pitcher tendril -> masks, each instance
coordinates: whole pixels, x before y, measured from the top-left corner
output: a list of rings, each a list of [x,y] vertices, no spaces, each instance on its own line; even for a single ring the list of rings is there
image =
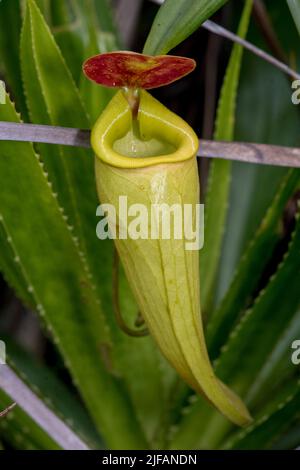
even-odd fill
[[[113,274],[113,304],[115,315],[116,321],[118,325],[123,332],[129,336],[136,337],[143,337],[148,335],[149,331],[146,329],[140,329],[138,328],[144,325],[144,320],[140,319],[140,315],[138,314],[135,321],[135,325],[137,329],[134,329],[127,325],[122,315],[120,306],[119,293],[119,258],[118,253],[116,249],[114,249]]]

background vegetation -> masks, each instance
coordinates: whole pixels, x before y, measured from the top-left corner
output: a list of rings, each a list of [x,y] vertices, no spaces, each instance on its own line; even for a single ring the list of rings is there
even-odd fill
[[[8,366],[0,366],[0,411],[21,398],[22,390],[32,392],[23,406],[17,406],[0,419],[0,437],[3,448],[25,449],[88,448],[218,448],[235,449],[294,448],[300,445],[300,403],[299,370],[291,361],[291,343],[300,337],[300,222],[298,216],[300,170],[216,160],[199,159],[203,199],[206,209],[205,246],[201,253],[202,305],[209,350],[219,376],[243,397],[255,419],[251,426],[243,430],[235,428],[184,384],[161,356],[151,338],[130,338],[116,326],[112,306],[112,281],[113,247],[110,241],[98,241],[95,236],[97,199],[95,191],[92,151],[85,149],[49,145],[2,141],[0,145],[0,268],[2,275],[0,289],[0,335],[6,343]],[[0,72],[9,93],[5,106],[0,104],[0,121],[25,122],[83,128],[90,128],[111,97],[112,91],[96,86],[84,78],[80,68],[84,59],[96,53],[117,49],[143,50],[148,54],[172,53],[195,58],[198,65],[195,72],[181,81],[154,93],[161,101],[188,121],[202,138],[220,140],[238,140],[300,147],[300,108],[291,104],[291,80],[268,63],[200,27],[209,17],[297,69],[299,62],[300,3],[296,0],[267,1],[209,0],[168,0],[161,9],[151,1],[65,0],[3,0],[0,4]],[[121,272],[121,305],[128,324],[134,324],[137,308]],[[16,386],[18,377],[25,389]]]

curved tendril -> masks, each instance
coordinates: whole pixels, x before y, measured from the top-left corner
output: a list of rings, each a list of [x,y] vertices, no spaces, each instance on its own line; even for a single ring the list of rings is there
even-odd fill
[[[136,327],[140,327],[144,325],[145,324],[145,320],[144,319],[142,316],[141,312],[139,311],[137,314],[134,324]]]
[[[141,330],[137,329],[133,329],[127,325],[122,315],[120,307],[119,296],[119,256],[115,247],[114,248],[113,273],[112,280],[113,278],[113,304],[115,316],[116,321],[121,330],[128,335],[134,337],[141,337],[145,336],[149,334],[148,329],[143,329]],[[139,311],[135,324],[137,326],[142,326],[144,323],[143,319],[141,322],[141,315]]]

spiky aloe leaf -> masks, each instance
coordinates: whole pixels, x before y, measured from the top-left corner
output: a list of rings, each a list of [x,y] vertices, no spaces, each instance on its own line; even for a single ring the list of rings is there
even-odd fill
[[[294,20],[294,21],[300,35],[300,4],[299,0],[287,0],[287,3],[288,5]]]
[[[5,443],[19,450],[58,450],[62,448],[42,430],[33,419],[32,419],[19,407],[15,406],[16,407],[4,417],[0,419],[0,435]],[[0,387],[0,407],[1,411],[6,409],[12,404],[12,400]]]
[[[200,254],[201,292],[204,315],[208,315],[212,305],[217,273],[219,264],[227,212],[231,178],[231,162],[224,160],[216,160],[211,163],[207,190],[205,202],[205,244]],[[235,45],[230,58],[221,92],[217,113],[216,127],[214,136],[216,140],[232,140],[234,132],[236,101],[241,66],[243,53],[243,49],[240,45]],[[238,35],[242,37],[246,36],[248,28],[252,6],[252,0],[247,0],[244,9],[238,30]]]
[[[231,285],[226,294],[221,304],[213,314],[207,326],[207,338],[209,350],[213,358],[217,357],[222,346],[226,341],[231,330],[240,313],[245,307],[249,297],[256,287],[261,277],[263,270],[273,253],[275,245],[281,239],[281,219],[284,207],[289,199],[300,185],[300,176],[298,170],[292,170],[286,176],[272,204],[265,215],[259,227],[242,257],[237,269]]]
[[[295,230],[287,253],[266,288],[260,293],[251,309],[241,319],[231,333],[229,339],[222,349],[221,355],[216,362],[216,368],[222,379],[229,382],[242,396],[246,396],[250,387],[272,353],[281,340],[283,331],[297,313],[299,308],[299,289],[300,275],[299,262],[300,240],[300,220],[298,216]],[[199,422],[205,417],[206,425],[206,431],[200,439],[195,438],[192,445],[219,447],[230,430],[230,426],[221,418],[207,409],[203,402],[199,401],[190,407],[190,412],[183,421],[180,431],[177,435],[174,445],[178,445],[191,437],[186,434],[193,430],[194,434]],[[265,399],[270,396],[271,389],[270,385],[263,390]],[[277,364],[275,360],[273,373],[275,373]],[[288,292],[288,296],[283,296],[282,292]],[[260,388],[260,399],[263,399]]]
[[[293,146],[298,144],[300,117],[297,107],[291,104],[291,86],[283,75],[269,64],[259,60],[252,55],[247,54],[244,61],[239,88],[235,140]],[[224,236],[221,262],[219,266],[217,293],[217,301],[221,300],[229,287],[238,264],[248,244],[254,236],[266,211],[271,204],[285,176],[287,169],[274,166],[251,165],[239,162],[233,162],[232,177],[227,224],[228,229]],[[274,10],[274,18],[286,17],[286,22],[280,38],[282,44],[289,39],[286,45],[290,54],[292,54],[292,45],[298,43],[297,35],[293,29],[292,21],[289,17],[285,2],[275,3],[270,4],[270,13]],[[259,45],[261,40],[258,32],[252,27],[247,39]],[[275,28],[279,28],[279,20]],[[268,84],[262,87],[262,83]],[[270,123],[270,114],[272,119]]]
[[[12,2],[8,0],[0,1],[0,45],[1,67],[4,67],[4,79],[6,83],[7,89],[10,89],[18,108],[22,113],[25,118],[27,115],[25,102],[22,87],[19,79],[20,77],[20,64],[18,52],[19,50],[20,32],[21,28],[21,10],[19,2]]]
[[[98,203],[96,196],[92,152],[75,149],[60,148],[43,145],[39,148],[55,192],[57,192],[59,200],[75,229],[75,236],[79,236],[82,251],[86,257],[91,272],[94,277],[98,295],[102,303],[106,321],[110,326],[113,343],[110,354],[113,356],[114,372],[125,379],[127,389],[143,427],[152,438],[159,426],[163,411],[164,402],[161,397],[169,393],[169,383],[165,382],[161,368],[162,359],[149,338],[136,339],[127,337],[116,325],[114,318],[112,295],[112,280],[113,248],[110,240],[97,240],[95,232],[97,220],[95,216]],[[89,121],[65,62],[45,22],[34,3],[30,0],[24,20],[21,45],[22,72],[29,110],[33,122],[69,126],[90,127]],[[137,314],[137,308],[133,302],[123,303],[125,310],[124,315],[133,323]],[[148,376],[142,374],[147,363]],[[58,92],[60,88],[64,90],[63,99]],[[99,102],[99,114],[103,105]],[[51,77],[48,73],[50,63]],[[60,87],[56,87],[59,80]]]
[[[254,410],[259,409],[270,402],[270,395],[276,396],[276,390],[286,383],[294,380],[294,376],[297,375],[297,366],[293,363],[292,358],[293,351],[292,346],[295,340],[300,337],[300,309],[288,323],[281,335],[275,343],[264,364],[259,371],[253,383],[248,389],[246,395],[247,402]]]
[[[90,18],[86,34],[88,38],[85,48],[84,57],[90,57],[97,54],[109,52],[115,49],[119,49],[117,41],[110,33],[98,30],[97,25],[97,19],[98,17],[95,11],[95,6],[92,0],[90,8],[86,2],[81,3],[82,13],[83,17]],[[90,115],[93,124],[113,96],[115,92],[114,90],[100,86],[96,86],[83,75],[82,73],[80,83],[80,93]]]
[[[81,20],[77,17],[74,2],[62,2],[59,0],[51,0],[49,3],[49,8],[50,20],[49,24],[56,41],[77,84],[80,79],[80,63],[82,62],[84,55],[84,45],[80,30]]]
[[[0,211],[2,222],[8,241],[17,257],[16,261],[26,281],[29,291],[33,296],[38,310],[51,332],[93,417],[106,440],[113,447],[144,447],[145,443],[139,427],[136,423],[126,395],[120,386],[110,374],[108,364],[104,360],[110,347],[110,337],[95,294],[85,262],[80,253],[78,244],[65,220],[64,215],[41,163],[35,154],[31,144],[2,142],[0,152],[0,178],[1,182]],[[0,107],[0,120],[19,122],[19,117],[7,96],[7,104]],[[17,212],[18,223],[14,220]],[[122,432],[125,426],[127,433]]]
[[[76,394],[76,390],[66,386],[64,382],[57,376],[56,372],[51,369],[43,363],[38,361],[23,349],[16,344],[9,338],[5,336],[1,338],[6,343],[6,361],[16,374],[22,381],[41,401],[85,443],[92,449],[98,449],[103,447],[103,442],[100,438],[90,418]]]
[[[271,409],[267,409],[262,412],[255,423],[246,430],[231,437],[223,447],[227,449],[238,449],[242,450],[259,449],[270,449],[279,437],[294,423],[299,419],[300,413],[300,382],[295,380],[293,384],[287,384],[278,401],[272,405]]]
[[[18,256],[10,242],[10,238],[8,237],[4,226],[3,221],[0,216],[0,244],[1,248],[0,253],[0,271],[5,275],[5,279],[8,283],[14,290],[16,294],[24,303],[26,305],[32,308],[36,307],[34,299],[31,292],[28,291],[28,284],[24,275],[20,269],[17,260],[18,260]]]
[[[21,435],[31,433],[27,428],[31,425],[33,433],[35,433],[40,441],[42,446],[46,444],[52,449],[61,448],[67,450],[88,450],[87,445],[56,415],[41,401],[15,373],[8,365],[0,365],[0,402],[7,400],[10,396],[10,403],[13,399],[12,405],[8,406],[2,413],[0,417],[2,422],[8,425],[7,420],[13,417],[15,409],[23,411],[16,413],[15,420],[21,424]],[[8,431],[8,436],[12,431],[11,427]],[[17,437],[12,432],[12,439]],[[31,421],[34,422],[33,426]]]
[[[119,35],[114,23],[111,5],[107,0],[74,0],[73,4],[76,11],[76,19],[81,23],[81,34],[84,41],[84,58],[90,57],[97,54],[109,52],[115,50],[121,49],[121,45],[119,39]],[[94,123],[114,94],[114,90],[99,86],[96,86],[85,78],[81,73],[80,88],[80,93],[90,115],[92,123]]]
[[[258,296],[254,304],[233,330],[226,345],[223,349],[217,366],[222,372],[222,376],[231,377],[230,381],[234,384],[236,388],[245,394],[256,375],[263,365],[270,352],[280,339],[283,331],[297,312],[299,305],[298,289],[300,277],[299,261],[300,239],[300,222],[298,218],[295,230],[288,251],[267,286]],[[233,371],[234,367],[238,361],[237,351],[241,360],[242,369]],[[282,292],[289,292],[288,296],[283,296]]]

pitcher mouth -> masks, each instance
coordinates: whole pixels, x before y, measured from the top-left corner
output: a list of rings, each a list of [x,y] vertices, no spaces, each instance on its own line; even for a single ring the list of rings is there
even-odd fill
[[[132,116],[130,108],[122,92],[120,90],[108,105],[94,126],[91,138],[91,144],[98,158],[109,165],[121,168],[140,168],[165,163],[178,163],[195,157],[199,144],[197,136],[187,123],[170,111],[145,91],[141,91],[138,119],[140,129],[141,139],[137,139],[132,132]]]

